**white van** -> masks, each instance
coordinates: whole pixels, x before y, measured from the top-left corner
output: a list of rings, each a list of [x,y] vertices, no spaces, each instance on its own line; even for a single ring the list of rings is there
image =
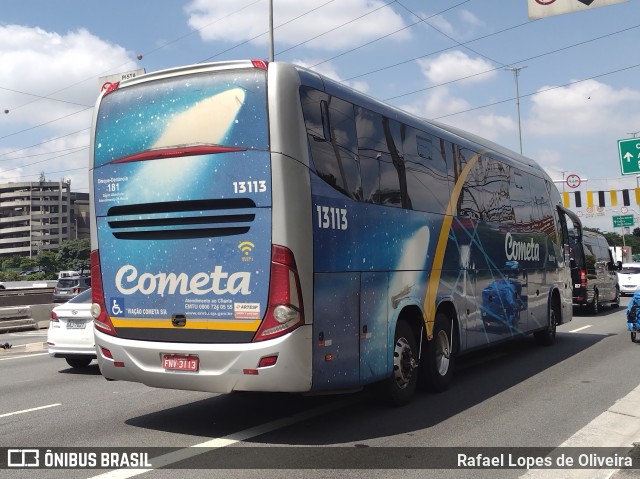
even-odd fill
[[[68,270],[69,271],[60,271],[58,274],[58,279],[62,279],[72,277],[76,277],[82,275],[79,273],[81,272]]]

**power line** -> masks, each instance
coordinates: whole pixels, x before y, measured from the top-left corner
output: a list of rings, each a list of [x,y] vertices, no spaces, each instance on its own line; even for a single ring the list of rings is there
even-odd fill
[[[48,99],[56,101],[62,101],[51,97],[51,95],[61,92],[85,82],[93,80],[114,70],[123,68],[126,65],[130,63],[135,63],[134,59],[119,65],[111,67],[91,77],[79,81],[52,92],[46,95],[40,95],[25,93],[26,94],[38,97],[38,98],[23,104],[16,107],[8,107],[7,110],[14,111],[40,100],[41,99]],[[143,57],[150,55],[162,49],[187,37],[200,32],[205,29],[218,22],[236,14],[264,0],[255,0],[255,1],[233,12],[215,20],[198,29],[195,29],[188,33],[166,42],[154,49],[140,54]]]
[[[28,164],[24,165],[22,165],[12,168],[3,170],[3,172],[7,172],[20,169],[20,168],[24,168],[38,164],[44,163],[52,160],[67,156],[72,155],[79,152],[80,151],[72,151],[66,153],[49,158]]]
[[[428,22],[428,18],[424,19],[407,7],[399,1],[397,3],[412,15],[416,17],[421,21],[437,32],[454,42],[458,45],[470,51],[475,54],[488,60],[494,63],[501,64],[504,68],[505,64],[493,59],[479,52],[460,42]]]
[[[398,3],[398,0],[393,0],[388,3],[384,4],[379,7],[369,11],[364,14],[350,20],[342,24],[332,28],[324,32],[284,50],[277,52],[280,54],[285,53],[298,47],[314,40],[337,30],[343,27],[351,24],[356,22],[361,19],[378,11],[389,6],[394,3]]]
[[[591,39],[567,46],[554,50],[530,57],[512,62],[510,65],[514,65],[534,60],[566,50],[580,46],[618,34],[626,32],[640,27],[640,24]],[[386,99],[386,101],[399,98],[446,85],[492,72],[500,69],[503,67],[498,67],[469,75],[445,82],[398,95]]]
[[[85,128],[80,130],[63,135],[56,137],[50,139],[30,146],[21,148],[0,154],[0,157],[23,151],[27,149],[34,148],[41,145],[77,134],[89,130],[89,128]],[[0,160],[1,161],[9,161],[14,159],[6,160]]]
[[[636,64],[631,66],[608,72],[597,75],[587,78],[566,83],[565,84],[547,88],[539,91],[526,94],[521,94],[520,97],[529,97],[545,93],[557,89],[575,85],[583,82],[626,71],[640,67],[640,64]],[[437,120],[448,117],[497,105],[504,103],[513,101],[514,97],[507,99],[498,101],[488,104],[453,113],[433,118],[433,120]]]
[[[352,53],[360,49],[370,45],[395,34],[410,28],[420,23],[423,20],[419,20],[413,23],[395,31],[377,38],[368,42],[352,48],[346,51],[334,56],[317,63],[311,66],[310,68],[314,68],[318,66],[341,57],[348,54]],[[463,4],[467,3],[472,0],[466,0],[453,6],[427,17],[429,19],[442,14]],[[353,79],[354,78],[343,80],[346,81]]]
[[[28,131],[50,124],[56,122],[60,120],[65,119],[93,108],[94,107],[87,107],[80,110],[69,114],[40,124],[32,127],[26,128],[22,130],[5,135],[0,137],[0,140],[8,138]]]
[[[9,88],[0,86],[1,90],[9,91],[15,93],[23,94],[24,95],[37,97],[39,99],[45,99],[58,102],[79,106],[88,107],[92,107],[92,106],[84,104],[63,100],[35,94]]]
[[[0,159],[0,162],[5,161],[10,161],[23,160],[28,158],[32,158],[38,156],[42,156],[52,154],[65,152],[73,150],[80,151],[80,150],[89,148],[89,145],[84,145],[82,146],[72,147],[59,150],[30,154],[31,155],[18,156],[14,158],[10,158]]]
[[[416,61],[416,60],[424,58],[456,48],[456,46],[451,46],[446,48],[415,57],[393,64],[382,67],[344,79],[343,82],[349,81],[390,69]],[[529,21],[524,23],[523,23],[500,30],[468,41],[460,43],[460,45],[465,45],[497,35],[535,22]]]
[[[233,46],[223,51],[217,53],[197,63],[203,63],[208,61],[221,55],[237,48],[261,37],[269,33],[268,30]],[[287,21],[275,27],[275,31],[276,30],[301,18],[315,11],[320,9],[336,0],[330,0],[325,3],[319,6],[307,11],[302,14]]]

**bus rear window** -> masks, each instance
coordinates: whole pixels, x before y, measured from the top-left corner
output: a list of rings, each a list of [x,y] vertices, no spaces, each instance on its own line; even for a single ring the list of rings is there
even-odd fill
[[[217,145],[234,148],[268,150],[268,128],[266,98],[266,72],[258,69],[228,70],[185,75],[146,82],[119,89],[104,97],[100,106],[97,119],[94,162],[96,167],[142,152],[194,145]]]

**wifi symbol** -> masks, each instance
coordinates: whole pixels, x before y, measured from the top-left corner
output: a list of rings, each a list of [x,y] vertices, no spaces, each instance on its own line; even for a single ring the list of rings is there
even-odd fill
[[[244,241],[240,243],[237,246],[239,250],[243,252],[245,256],[248,256],[252,250],[255,246],[254,244],[248,241]]]

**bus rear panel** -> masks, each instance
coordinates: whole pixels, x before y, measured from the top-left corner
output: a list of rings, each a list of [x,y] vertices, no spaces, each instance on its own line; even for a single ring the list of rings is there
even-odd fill
[[[310,372],[303,347],[308,341],[296,262],[290,249],[272,243],[272,191],[267,104],[267,72],[263,65],[237,62],[214,68],[155,75],[104,94],[96,117],[92,178],[97,248],[92,254],[93,298],[98,354],[101,371],[108,378],[138,381],[152,386],[225,392],[236,389],[267,390],[309,390]]]

